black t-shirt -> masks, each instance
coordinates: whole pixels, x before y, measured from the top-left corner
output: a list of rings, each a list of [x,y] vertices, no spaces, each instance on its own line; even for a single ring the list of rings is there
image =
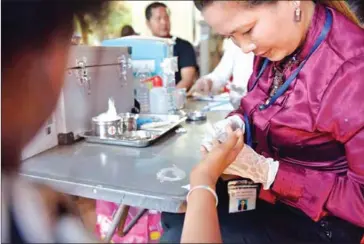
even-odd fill
[[[187,41],[177,37],[175,41],[176,42],[174,46],[174,56],[178,56],[178,70],[175,74],[176,85],[177,84],[181,81],[181,74],[180,72],[182,68],[187,67],[197,67],[196,55],[193,46]]]

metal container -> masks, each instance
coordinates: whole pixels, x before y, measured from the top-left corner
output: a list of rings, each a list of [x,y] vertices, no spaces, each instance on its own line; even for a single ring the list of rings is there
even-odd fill
[[[196,111],[188,112],[187,116],[187,120],[192,121],[202,121],[207,119],[206,113],[202,111],[198,111],[198,110]]]
[[[127,113],[122,113],[124,114],[119,114],[119,116],[121,119],[121,123],[122,133],[133,131],[136,131],[137,129],[137,122],[138,116],[137,114]]]
[[[115,137],[120,135],[123,133],[122,126],[121,118],[109,121],[101,121],[96,118],[98,117],[96,117],[92,119],[92,127],[94,135],[99,137],[102,138],[106,138]]]
[[[138,147],[136,148],[146,147],[150,145],[175,128],[185,121],[187,118],[186,116],[174,115],[147,114],[138,114],[137,117],[142,119],[151,118],[156,121],[165,122],[170,121],[171,123],[167,126],[160,127],[156,128],[152,128],[147,130],[131,131],[122,133],[122,135],[113,137],[106,137],[102,138],[95,135],[94,131],[89,131],[83,132],[79,134],[81,137],[85,138],[87,142],[105,144],[109,144],[123,146]]]
[[[134,107],[133,82],[132,67],[129,67],[130,51],[129,47],[109,47],[74,45],[70,50],[63,88],[55,112],[55,118],[57,118],[56,129],[56,134],[68,141],[73,142],[69,136],[72,132],[76,141],[78,138],[78,134],[82,132],[90,129],[93,118],[105,112],[108,105],[108,99],[113,97],[116,111],[129,111]]]

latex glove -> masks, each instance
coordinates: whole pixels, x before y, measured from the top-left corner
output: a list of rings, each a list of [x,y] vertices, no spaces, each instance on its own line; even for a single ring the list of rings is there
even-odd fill
[[[213,141],[216,140],[222,142],[226,140],[228,134],[226,129],[229,125],[233,131],[237,130],[239,127],[244,135],[244,133],[245,125],[243,120],[237,115],[234,115],[218,122],[214,124],[209,128],[208,129],[202,141],[202,146],[209,152],[210,152],[213,146]]]
[[[242,131],[240,130],[233,131],[229,128],[227,128],[227,134],[226,141],[220,143],[215,140],[212,150],[209,152],[204,151],[203,155],[203,159],[200,163],[195,166],[190,175],[190,182],[192,186],[201,184],[210,186],[214,187],[218,179],[226,168],[234,161],[242,149],[244,145],[244,139]]]
[[[210,94],[212,90],[213,82],[212,80],[207,77],[203,76],[195,82],[195,83],[189,91],[187,95],[192,97],[193,93],[197,92],[201,94]]]
[[[246,93],[246,88],[240,87],[232,83],[228,85],[228,89],[230,90],[229,97],[230,95],[230,101],[234,109],[238,109],[240,106],[241,100],[244,96]]]
[[[256,183],[260,183],[263,185],[263,189],[267,190],[271,186],[275,179],[279,166],[279,162],[274,160],[271,158],[267,158],[255,152],[252,148],[245,144],[243,149],[238,155],[236,159],[233,163],[229,165],[229,167],[225,169],[224,174],[237,175],[241,177],[250,179]]]

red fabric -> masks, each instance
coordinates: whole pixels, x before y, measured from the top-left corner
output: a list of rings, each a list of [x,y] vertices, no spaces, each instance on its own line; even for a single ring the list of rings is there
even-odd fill
[[[271,190],[264,190],[262,189],[259,194],[259,198],[270,203],[274,204],[276,201],[277,200],[276,195],[273,194]]]

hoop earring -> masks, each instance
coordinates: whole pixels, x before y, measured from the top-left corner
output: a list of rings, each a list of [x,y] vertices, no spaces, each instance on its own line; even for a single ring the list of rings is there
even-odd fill
[[[296,7],[295,11],[294,12],[294,21],[296,22],[300,22],[302,17],[302,12],[300,8],[301,7]]]

